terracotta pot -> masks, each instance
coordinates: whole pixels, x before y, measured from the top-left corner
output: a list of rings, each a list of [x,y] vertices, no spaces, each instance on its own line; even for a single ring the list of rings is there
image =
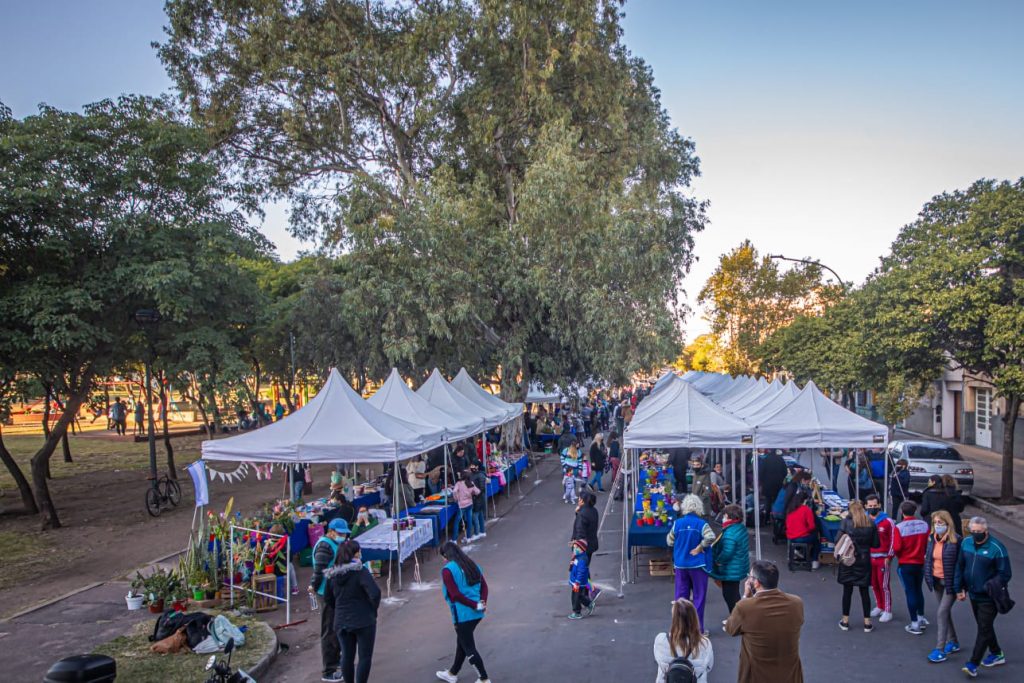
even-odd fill
[[[161,614],[164,610],[164,602],[162,599],[156,601],[150,602],[148,606],[150,613]]]

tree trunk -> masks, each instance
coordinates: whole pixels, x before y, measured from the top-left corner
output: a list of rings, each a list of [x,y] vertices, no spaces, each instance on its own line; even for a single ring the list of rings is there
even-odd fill
[[[73,463],[68,434],[66,431],[62,437],[61,441],[63,456],[65,463]],[[72,429],[74,424],[74,423],[73,419],[71,423]]]
[[[521,373],[521,380],[517,382],[516,374],[503,368],[501,387],[501,398],[506,401],[518,403],[524,401],[528,391],[530,375],[525,363]],[[523,442],[524,420],[522,414],[502,427],[499,447],[502,453],[519,453],[523,448]]]
[[[294,413],[296,409],[293,399],[294,385],[293,383],[282,382],[279,386],[279,393],[283,393],[288,414]]]
[[[164,375],[163,370],[158,374],[159,396],[161,411],[162,432],[167,458],[167,469],[168,477],[173,480],[177,480],[177,476],[173,449],[169,432],[169,409],[167,392],[165,388]]]
[[[1007,397],[1007,409],[1002,418],[1004,424],[1003,437],[1001,482],[1000,503],[1007,504],[1013,502],[1015,498],[1014,487],[1014,440],[1016,423],[1022,397],[1017,394]]]
[[[2,425],[0,425],[0,458],[10,473],[16,484],[19,490],[24,508],[29,513],[35,514],[39,511],[30,485],[27,479],[3,442]]]
[[[44,385],[45,394],[44,399],[44,407],[42,421],[42,426],[44,437],[44,443],[50,437],[51,431],[49,421],[51,410],[51,384],[47,381]],[[45,476],[48,480],[53,478],[51,473],[49,459],[46,460]]]
[[[31,459],[31,470],[34,490],[36,500],[42,520],[42,529],[55,529],[61,526],[57,511],[49,490],[47,476],[49,461],[56,448],[57,444],[66,432],[71,421],[88,395],[88,390],[91,383],[91,376],[84,378],[83,389],[70,395],[64,411],[50,432],[42,447]]]

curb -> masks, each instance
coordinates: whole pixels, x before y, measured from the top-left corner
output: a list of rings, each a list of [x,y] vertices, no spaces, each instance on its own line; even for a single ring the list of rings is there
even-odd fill
[[[1024,520],[1016,510],[1010,509],[997,505],[973,495],[965,496],[970,503],[980,509],[990,516],[994,516],[1006,521],[1019,524]]]
[[[260,621],[259,624],[270,632],[272,645],[268,652],[259,660],[256,665],[246,672],[254,679],[259,680],[267,672],[274,661],[275,661],[280,649],[279,642],[276,631],[265,622]]]

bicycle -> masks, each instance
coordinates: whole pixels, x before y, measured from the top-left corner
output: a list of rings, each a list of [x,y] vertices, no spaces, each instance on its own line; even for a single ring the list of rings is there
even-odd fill
[[[170,503],[170,507],[175,507],[181,502],[181,489],[177,481],[171,479],[165,474],[157,478],[149,477],[151,485],[147,490],[145,496],[146,511],[153,517],[158,517],[161,513],[165,503]]]

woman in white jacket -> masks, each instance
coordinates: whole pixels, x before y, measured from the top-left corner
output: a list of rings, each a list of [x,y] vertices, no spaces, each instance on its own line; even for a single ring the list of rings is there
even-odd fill
[[[679,657],[686,657],[693,667],[698,683],[708,683],[708,674],[713,667],[714,661],[712,644],[708,638],[702,635],[696,609],[692,602],[683,597],[672,602],[672,621],[669,633],[658,633],[654,643],[654,654],[658,669],[656,683],[666,683],[666,675],[672,661]]]

